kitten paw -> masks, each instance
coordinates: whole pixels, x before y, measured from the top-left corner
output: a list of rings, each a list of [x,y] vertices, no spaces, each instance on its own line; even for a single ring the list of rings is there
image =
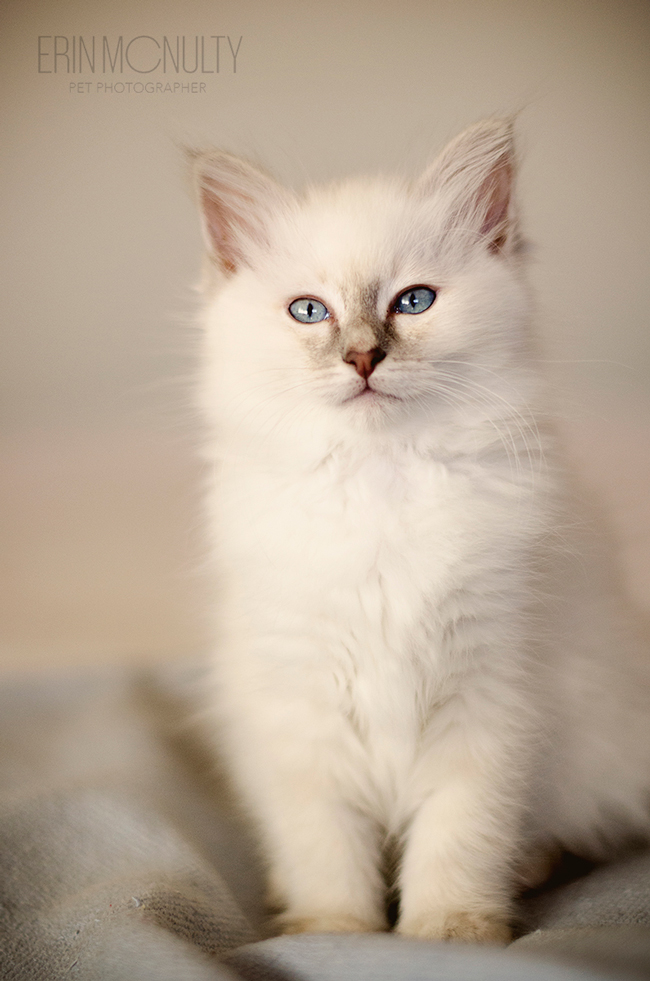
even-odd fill
[[[505,918],[489,913],[470,912],[463,910],[453,910],[448,912],[412,917],[398,924],[397,932],[403,935],[423,939],[506,945],[511,939],[511,931]]]
[[[383,925],[345,914],[324,914],[309,916],[297,916],[285,913],[276,917],[275,923],[281,933],[287,934],[310,933],[357,933],[374,932],[386,929]]]
[[[545,849],[541,848],[530,852],[528,856],[521,859],[516,871],[516,884],[523,889],[530,889],[539,887],[549,878],[561,859],[561,851],[558,847]]]

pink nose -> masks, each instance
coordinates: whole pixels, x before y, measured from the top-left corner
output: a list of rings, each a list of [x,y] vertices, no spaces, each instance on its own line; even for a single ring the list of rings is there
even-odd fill
[[[376,366],[386,357],[386,353],[377,346],[369,351],[363,352],[352,351],[347,354],[344,359],[346,363],[353,364],[357,373],[365,380],[372,374]]]

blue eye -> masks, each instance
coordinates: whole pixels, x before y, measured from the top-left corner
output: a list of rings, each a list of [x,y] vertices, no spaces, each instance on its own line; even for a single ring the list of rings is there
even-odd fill
[[[428,309],[433,303],[436,298],[436,291],[426,287],[419,286],[410,288],[398,296],[394,305],[394,311],[398,313],[414,314],[418,314]]]
[[[293,301],[289,306],[289,311],[293,318],[302,323],[316,323],[324,320],[329,317],[329,312],[323,303],[316,299],[307,297],[302,297]]]

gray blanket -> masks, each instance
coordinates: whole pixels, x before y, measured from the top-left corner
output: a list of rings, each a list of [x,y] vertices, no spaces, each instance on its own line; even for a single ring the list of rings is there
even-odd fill
[[[141,674],[115,671],[6,684],[0,698],[0,979],[51,981],[77,978],[86,981],[242,981],[425,981],[515,981],[570,981],[650,977],[650,852],[640,852],[521,901],[521,935],[506,951],[404,940],[394,935],[269,937],[264,917],[260,868],[253,836],[202,746],[196,714],[200,702],[201,672],[182,665]]]

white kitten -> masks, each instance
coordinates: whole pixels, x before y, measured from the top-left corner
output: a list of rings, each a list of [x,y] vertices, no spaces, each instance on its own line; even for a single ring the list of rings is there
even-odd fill
[[[545,417],[530,333],[531,308],[512,200],[514,161],[510,123],[490,119],[463,133],[416,183],[363,179],[295,195],[243,160],[216,151],[196,158],[210,264],[201,399],[212,430],[206,452],[216,466],[208,500],[218,574],[215,703],[221,723],[218,737],[237,786],[260,827],[283,930],[348,931],[385,929],[387,842],[398,850],[396,881],[401,896],[397,931],[415,937],[505,941],[518,874],[554,844],[590,855],[602,855],[626,834],[647,835],[650,774],[650,672],[646,650],[635,639],[584,521],[570,519]]]

